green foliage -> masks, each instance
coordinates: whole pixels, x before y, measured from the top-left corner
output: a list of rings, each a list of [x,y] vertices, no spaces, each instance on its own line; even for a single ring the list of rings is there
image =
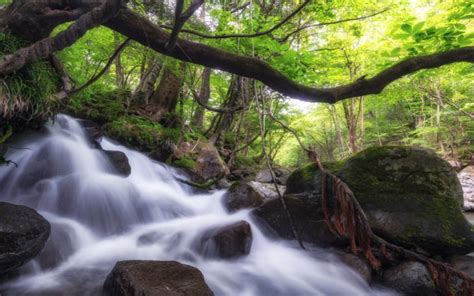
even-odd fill
[[[126,113],[125,104],[126,100],[131,96],[130,92],[118,89],[119,90],[105,91],[97,91],[91,95],[87,92],[76,95],[71,99],[70,106],[71,112],[77,116],[95,121],[98,123],[102,124],[113,121]]]
[[[127,116],[123,116],[105,125],[104,129],[107,134],[112,137],[130,145],[147,151],[151,151],[161,146],[162,143],[163,127],[157,123],[151,121],[138,116],[129,115]]]
[[[50,117],[57,108],[59,103],[53,96],[57,89],[59,80],[55,71],[48,61],[40,61],[27,66],[15,73],[5,76],[0,79],[0,121],[10,121],[13,123],[23,124],[32,121],[42,121]],[[25,42],[7,33],[0,33],[0,59],[7,54],[11,54],[26,44]]]
[[[196,167],[196,163],[195,160],[188,156],[186,156],[174,161],[172,163],[174,166],[182,168],[191,170],[195,168]]]

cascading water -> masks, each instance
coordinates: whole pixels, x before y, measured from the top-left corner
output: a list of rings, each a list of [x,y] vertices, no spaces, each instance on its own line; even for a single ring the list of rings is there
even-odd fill
[[[2,295],[101,295],[103,282],[117,261],[133,259],[154,260],[174,260],[197,267],[202,271],[208,284],[216,295],[391,295],[392,292],[371,288],[351,270],[337,262],[334,256],[323,250],[302,251],[289,242],[272,240],[265,236],[253,222],[247,210],[228,215],[220,202],[226,191],[217,191],[207,194],[195,194],[191,188],[176,181],[177,172],[137,152],[116,144],[105,138],[100,142],[104,149],[124,152],[128,157],[132,171],[129,177],[121,177],[114,173],[113,167],[102,151],[92,147],[79,123],[74,119],[61,114],[53,124],[47,126],[47,133],[41,137],[32,135],[14,144],[28,149],[15,150],[6,156],[19,166],[0,167],[0,200],[36,208],[52,225],[51,237],[42,253],[20,270],[21,276],[2,285],[0,289]],[[244,219],[250,223],[254,235],[250,254],[240,259],[227,260],[204,257],[194,250],[196,242],[205,231],[220,226],[224,226]]]

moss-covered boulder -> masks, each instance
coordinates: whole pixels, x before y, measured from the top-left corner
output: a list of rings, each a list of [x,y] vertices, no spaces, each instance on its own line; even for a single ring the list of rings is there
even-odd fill
[[[447,162],[440,158],[432,151],[420,148],[410,147],[374,147],[361,152],[348,160],[342,165],[325,166],[331,171],[336,172],[350,187],[364,210],[375,233],[392,242],[406,247],[413,248],[417,247],[434,254],[462,254],[474,250],[474,231],[464,217],[461,210],[462,198],[462,191],[455,172]],[[287,185],[287,193],[295,194],[308,192],[321,193],[321,178],[320,173],[316,166],[312,164],[295,171],[289,178]]]

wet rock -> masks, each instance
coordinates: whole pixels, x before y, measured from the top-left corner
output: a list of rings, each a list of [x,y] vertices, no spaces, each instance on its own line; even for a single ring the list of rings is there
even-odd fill
[[[131,173],[131,166],[130,166],[128,158],[125,153],[124,153],[120,151],[109,151],[103,150],[104,155],[106,156],[112,166],[119,175],[126,177],[130,175]]]
[[[23,206],[0,202],[0,275],[11,271],[21,266],[33,258],[43,249],[51,231],[49,223],[33,209]]]
[[[328,228],[325,222],[321,204],[321,194],[309,194],[302,196],[284,195],[286,205],[292,217],[296,231],[301,240],[321,246],[339,246],[344,245],[347,241],[346,239],[334,236]],[[271,232],[283,238],[292,240],[294,237],[289,221],[287,212],[284,209],[280,199],[271,199],[258,208],[252,211],[252,215],[257,218],[257,222],[268,229]]]
[[[206,257],[214,257],[228,259],[235,258],[247,255],[250,253],[253,238],[251,228],[248,222],[244,221],[240,221],[235,223],[208,231],[200,238],[196,249]]]
[[[448,163],[439,157],[432,151],[420,148],[410,147],[373,147],[359,153],[348,160],[344,164],[324,165],[327,169],[337,174],[348,184],[367,215],[370,224],[374,232],[378,235],[393,243],[415,249],[420,248],[431,254],[440,254],[444,255],[468,253],[474,249],[474,232],[461,211],[462,195],[462,190],[455,172]],[[294,171],[288,180],[286,193],[302,195],[321,195],[321,175],[315,163]]]
[[[99,143],[104,135],[102,129],[100,125],[90,120],[78,119],[78,122],[84,130],[86,136],[91,145],[96,148],[100,148],[100,144]]]
[[[415,296],[422,295],[426,296],[437,295],[435,285],[428,269],[422,263],[409,261],[411,262],[405,262],[397,266],[390,268],[384,272],[382,283],[387,286],[396,290],[406,295],[411,295]]]
[[[263,204],[264,201],[262,196],[251,186],[245,182],[235,182],[230,188],[226,194],[223,201],[226,208],[229,212],[234,212],[242,209],[249,208],[255,208]]]
[[[464,256],[456,255],[458,256],[454,256],[449,259],[449,263],[456,269],[466,273],[467,274],[474,278],[474,257],[471,255]]]
[[[368,262],[364,259],[352,254],[340,251],[339,250],[336,254],[336,255],[340,260],[354,271],[360,275],[368,284],[372,281],[372,270]]]
[[[104,294],[112,296],[175,296],[179,295],[200,296],[207,296],[214,295],[207,285],[201,272],[196,268],[173,261],[119,261],[115,266],[107,278],[104,284]]]
[[[463,196],[464,202],[463,207],[465,211],[474,211],[474,166],[469,166],[465,168],[457,175],[461,184],[463,192]]]

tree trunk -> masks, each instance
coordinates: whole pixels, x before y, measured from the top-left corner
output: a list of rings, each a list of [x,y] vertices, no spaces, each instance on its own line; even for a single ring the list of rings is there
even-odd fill
[[[234,109],[245,104],[246,99],[248,96],[248,79],[238,76],[233,76],[229,88],[226,102],[224,104],[224,108]],[[222,148],[224,145],[223,137],[225,132],[231,128],[234,120],[234,112],[229,112],[220,115],[220,118],[212,136],[210,137],[210,141],[217,146]]]
[[[205,105],[207,105],[209,101],[210,95],[210,81],[211,69],[209,68],[205,68],[202,74],[202,80],[200,89],[199,94],[199,98],[201,102]],[[194,116],[192,122],[193,125],[199,128],[203,127],[204,116],[205,112],[204,108],[200,106],[198,106],[194,114]]]
[[[141,101],[145,106],[150,103],[150,99],[153,93],[155,86],[157,80],[162,66],[156,58],[152,57],[148,63],[148,67],[144,70],[139,83],[137,87],[134,92],[133,97],[135,99],[141,97]]]
[[[122,64],[121,63],[121,54],[122,53],[118,54],[114,62],[115,62],[115,66],[116,82],[117,87],[122,89],[125,88],[125,77]],[[120,38],[118,33],[114,32],[114,44],[116,50],[121,44],[120,39]]]
[[[176,75],[172,70],[167,67],[165,67],[162,77],[160,81],[159,85],[153,94],[150,101],[151,109],[153,113],[152,118],[156,121],[160,121],[167,115],[174,113],[177,105],[179,96],[182,86],[182,82],[181,75],[184,69],[185,65],[184,63],[181,63],[179,76]]]

